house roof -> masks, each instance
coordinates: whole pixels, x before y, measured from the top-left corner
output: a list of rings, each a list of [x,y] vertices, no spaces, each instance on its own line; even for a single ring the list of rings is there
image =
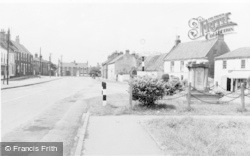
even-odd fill
[[[164,69],[164,60],[167,55],[169,54],[167,53],[163,53],[165,54],[157,55],[151,55],[147,57],[146,58],[145,63],[144,61],[145,67],[145,71],[163,71]],[[138,70],[142,70],[142,65],[140,65],[138,69]]]
[[[3,49],[7,50],[7,41],[1,40],[0,41],[0,45]],[[10,47],[9,45],[10,51],[11,52],[13,52],[17,50],[18,49],[14,46],[13,45],[10,41]]]
[[[215,58],[216,60],[221,59],[227,59],[242,58],[250,58],[250,47],[242,47],[244,48],[239,48],[235,50],[222,55]]]
[[[27,50],[27,48],[21,44],[14,41],[11,41],[12,44],[17,48],[19,52],[27,54],[31,54],[30,55],[32,54]]]
[[[72,62],[70,63],[62,63],[62,66],[65,67],[77,67],[80,68],[78,67],[84,68],[88,67],[87,63],[82,63]]]
[[[212,40],[204,40],[187,42],[183,43],[179,43],[177,46],[172,49],[165,59],[166,60],[183,60],[190,59],[205,58],[208,53],[218,40],[219,39],[214,39]]]
[[[121,55],[120,55],[109,61],[108,64],[110,64],[114,63],[125,55],[125,54]]]
[[[114,63],[113,60],[115,60],[115,61],[119,59],[116,59],[117,58],[119,57],[120,58],[120,56],[123,56],[123,54],[122,55],[119,55],[113,58],[110,58],[104,62],[102,63],[102,66],[106,65],[106,64],[112,64],[111,61]],[[116,60],[115,59],[116,59]]]

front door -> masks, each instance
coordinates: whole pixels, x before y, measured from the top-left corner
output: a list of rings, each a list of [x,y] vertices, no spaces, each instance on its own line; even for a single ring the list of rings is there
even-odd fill
[[[227,91],[231,91],[231,79],[229,78],[227,78]]]

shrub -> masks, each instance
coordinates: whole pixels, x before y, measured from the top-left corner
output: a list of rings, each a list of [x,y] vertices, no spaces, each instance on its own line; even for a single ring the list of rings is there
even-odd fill
[[[163,74],[162,77],[163,81],[168,82],[169,80],[169,74]]]
[[[146,76],[142,77],[137,77],[137,78],[133,80],[132,85],[133,83],[133,91],[132,89],[133,96],[133,100],[137,100],[143,104],[144,105],[149,107],[154,105],[157,100],[161,99],[164,95],[165,87],[165,83],[161,80],[155,78],[147,77],[149,76]]]
[[[177,79],[171,79],[170,81],[165,84],[165,94],[167,95],[171,95],[175,94],[176,91],[182,91],[183,89],[183,84]]]

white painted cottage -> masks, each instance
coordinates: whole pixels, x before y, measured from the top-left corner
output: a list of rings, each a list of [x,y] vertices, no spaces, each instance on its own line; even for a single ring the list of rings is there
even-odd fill
[[[164,73],[177,77],[182,80],[184,79],[188,79],[188,71],[187,64],[190,62],[194,62],[199,63],[204,62],[208,62],[209,66],[209,71],[208,76],[212,78],[214,77],[214,58],[230,51],[227,45],[224,40],[224,36],[222,35],[221,34],[218,38],[210,40],[201,40],[182,43],[181,42],[178,35],[175,44],[175,45],[169,53],[165,58],[164,61]]]
[[[250,77],[250,47],[246,47],[244,48],[240,48],[220,56],[215,58],[215,76],[214,83],[218,82],[219,85],[224,89],[230,91],[234,91],[240,88],[240,84],[243,82],[247,82],[247,78]]]

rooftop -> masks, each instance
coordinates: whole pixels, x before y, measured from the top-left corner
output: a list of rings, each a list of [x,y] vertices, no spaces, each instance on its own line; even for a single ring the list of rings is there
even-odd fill
[[[15,41],[11,41],[12,44],[17,48],[19,52],[27,54],[31,54],[30,55],[32,54],[21,44]]]
[[[76,63],[78,62],[64,63],[63,61],[62,66],[65,67],[75,67],[80,68],[78,67],[83,68],[87,68],[88,67],[88,63]]]
[[[206,40],[192,41],[183,43],[179,43],[177,46],[172,49],[166,57],[165,60],[183,60],[190,59],[205,58],[208,53],[218,40],[219,39],[214,39],[212,40]]]
[[[220,56],[219,56],[214,59],[227,59],[242,58],[250,58],[250,47],[242,47],[244,48],[239,48],[235,50],[229,52]]]
[[[164,68],[164,61],[165,57],[169,54],[167,53],[163,53],[165,54],[155,55],[151,55],[147,57],[146,58],[145,63],[144,61],[145,67],[145,71],[160,71],[162,70],[163,72]],[[140,65],[138,69],[140,70],[142,69],[142,65]]]

